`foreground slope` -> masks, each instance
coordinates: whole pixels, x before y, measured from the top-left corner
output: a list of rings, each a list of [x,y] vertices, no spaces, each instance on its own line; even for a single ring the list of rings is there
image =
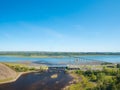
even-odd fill
[[[4,80],[9,79],[15,78],[16,74],[16,72],[5,65],[1,63],[0,64],[0,81]]]

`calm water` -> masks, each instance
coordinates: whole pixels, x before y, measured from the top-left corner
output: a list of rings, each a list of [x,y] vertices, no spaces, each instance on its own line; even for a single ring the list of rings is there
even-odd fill
[[[70,62],[71,59],[71,61],[75,59],[71,57],[61,58],[33,58],[35,57],[30,58],[24,57],[20,57],[6,56],[0,56],[0,62],[17,62],[28,61],[35,62],[46,63],[50,64],[61,63],[65,63]],[[79,57],[90,59],[96,60],[100,60],[110,62],[114,62],[114,63],[118,62],[116,63],[120,62],[120,55],[90,55],[92,56],[89,55],[87,56],[81,56]]]
[[[0,85],[0,90],[60,90],[65,87],[65,86],[69,84],[69,82],[73,80],[73,79],[69,74],[65,74],[64,71],[62,71],[58,73],[56,72],[47,72],[41,73],[37,72],[39,73],[34,73],[23,75],[16,81],[11,83],[5,84]],[[53,75],[56,74],[59,76],[56,78],[51,78],[51,75]]]
[[[23,75],[16,81],[15,82],[6,84],[0,85],[0,90],[61,90],[61,88],[62,88],[69,84],[70,81],[72,81],[72,77],[71,77],[67,74],[64,73],[64,71],[60,72],[50,72],[38,73],[34,73]],[[2,56],[0,56],[0,62],[18,62],[25,61],[38,62],[38,61],[42,63],[58,63],[69,62],[71,60],[75,60],[72,58],[32,58],[18,57]],[[100,55],[102,56],[99,55],[95,56],[81,56],[79,57],[90,59],[96,60],[100,60],[110,62],[115,62],[113,63],[120,62],[120,54],[119,56],[117,55],[105,55],[107,56]],[[50,76],[54,74],[58,74],[58,77],[54,79],[53,80]]]

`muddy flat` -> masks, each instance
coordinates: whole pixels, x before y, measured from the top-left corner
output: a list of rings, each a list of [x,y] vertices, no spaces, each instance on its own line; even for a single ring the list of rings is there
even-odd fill
[[[64,71],[59,71],[61,72],[45,72],[41,73],[37,72],[38,73],[32,73],[24,75],[23,75],[16,81],[12,83],[9,83],[0,85],[0,90],[62,90],[62,88],[64,88],[67,84],[68,86],[68,84],[73,78],[68,74],[64,73]],[[52,78],[52,76],[53,76],[56,75],[56,77]]]

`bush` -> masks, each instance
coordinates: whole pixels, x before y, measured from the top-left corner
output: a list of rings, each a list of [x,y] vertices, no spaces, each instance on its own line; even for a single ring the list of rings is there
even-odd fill
[[[81,75],[82,73],[82,71],[78,70],[76,71],[75,72],[75,73]]]
[[[35,69],[33,66],[32,68],[28,69],[32,71],[32,70],[36,70]]]
[[[95,82],[97,79],[96,75],[92,74],[90,78],[91,81]]]
[[[117,68],[120,68],[120,64],[117,64]]]

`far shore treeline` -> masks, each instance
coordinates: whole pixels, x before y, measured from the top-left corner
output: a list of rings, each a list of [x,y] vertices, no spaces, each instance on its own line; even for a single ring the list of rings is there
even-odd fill
[[[13,56],[49,56],[47,57],[52,56],[58,56],[62,57],[67,56],[74,56],[87,55],[120,55],[120,52],[46,52],[32,51],[1,51],[0,54],[1,56],[6,55],[10,56],[8,55]]]

